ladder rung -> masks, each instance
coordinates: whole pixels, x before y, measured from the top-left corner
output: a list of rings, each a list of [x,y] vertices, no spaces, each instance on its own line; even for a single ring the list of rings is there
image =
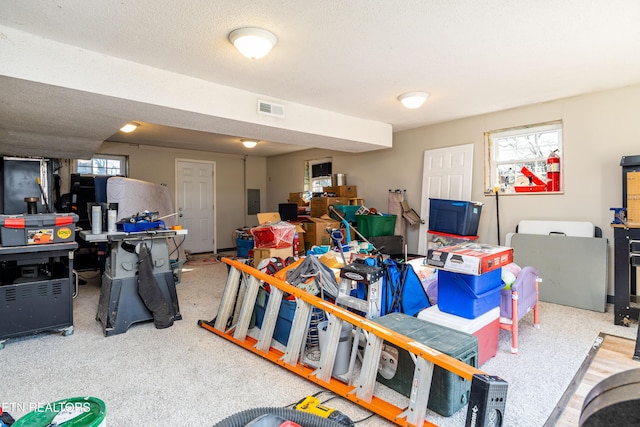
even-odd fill
[[[407,421],[413,425],[420,426],[424,424],[433,375],[434,363],[422,358],[418,358],[415,362],[415,367],[411,390],[409,398],[409,405],[406,411],[401,414],[400,417],[406,417]]]
[[[234,331],[234,338],[241,340],[246,338],[257,297],[261,282],[258,278],[251,276],[246,287],[245,292],[236,327]]]
[[[291,328],[286,351],[282,359],[288,364],[295,365],[299,360],[308,331],[309,325],[311,319],[312,305],[300,299],[296,299],[296,309]]]
[[[330,313],[329,317],[327,330],[324,341],[325,341],[321,354],[319,365],[315,372],[316,377],[322,381],[329,382],[332,376],[333,369],[338,348],[342,328],[343,320]]]
[[[339,294],[336,300],[336,304],[340,306],[348,307],[361,312],[367,313],[369,309],[369,305],[368,301],[347,295]]]
[[[233,314],[233,310],[236,300],[241,280],[241,271],[231,265],[230,270],[229,270],[224,292],[221,301],[214,324],[215,329],[225,332],[227,323]]]
[[[262,351],[266,351],[270,348],[281,304],[283,296],[283,291],[276,287],[271,287],[270,289],[269,300],[266,306],[262,325],[261,325],[259,338],[256,344],[256,348]]]
[[[360,375],[356,384],[358,397],[366,402],[370,402],[373,397],[380,358],[382,351],[383,339],[369,332],[367,339],[367,342],[364,354]]]

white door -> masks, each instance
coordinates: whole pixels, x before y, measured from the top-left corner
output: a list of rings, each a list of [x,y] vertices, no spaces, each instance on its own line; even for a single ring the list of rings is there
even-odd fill
[[[424,160],[420,217],[425,221],[420,226],[420,232],[418,246],[418,254],[427,255],[427,235],[429,220],[429,198],[436,198],[456,200],[470,200],[472,183],[473,157],[473,144],[464,145],[424,151]]]
[[[216,252],[215,231],[214,180],[215,164],[211,162],[200,162],[184,160],[176,160],[176,198],[178,210],[178,222],[188,233],[183,244],[184,249],[192,253]]]

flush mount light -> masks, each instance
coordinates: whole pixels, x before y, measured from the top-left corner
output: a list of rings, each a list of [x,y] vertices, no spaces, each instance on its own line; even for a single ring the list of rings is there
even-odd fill
[[[406,108],[413,109],[418,108],[423,105],[426,100],[429,96],[429,93],[425,92],[409,92],[398,96],[398,98]]]
[[[121,130],[119,131],[126,133],[130,133],[137,129],[138,125],[139,124],[133,123],[129,123],[119,129]]]
[[[254,140],[241,140],[243,145],[247,148],[253,148],[257,145],[258,141]]]
[[[234,46],[239,50],[241,54],[250,59],[258,59],[266,56],[277,42],[277,37],[272,33],[262,28],[248,27],[234,30],[229,35],[229,39]]]

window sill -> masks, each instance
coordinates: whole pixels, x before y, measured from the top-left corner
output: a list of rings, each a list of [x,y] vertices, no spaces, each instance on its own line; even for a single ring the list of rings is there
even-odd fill
[[[500,196],[524,196],[547,195],[563,195],[565,191],[559,191],[549,192],[545,191],[533,192],[518,192],[510,191],[506,192],[501,190],[498,194]],[[488,197],[495,196],[496,192],[485,192],[484,195]]]

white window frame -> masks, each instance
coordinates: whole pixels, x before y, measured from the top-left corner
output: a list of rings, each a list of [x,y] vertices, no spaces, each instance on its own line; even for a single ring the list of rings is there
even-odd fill
[[[128,156],[120,155],[112,155],[101,154],[95,155],[89,159],[79,159],[74,161],[74,168],[75,172],[88,175],[97,175],[128,176]],[[103,173],[98,173],[98,170],[95,168],[101,167],[96,164],[100,161],[114,161],[112,160],[120,161],[121,166],[117,172],[112,170],[111,171],[107,170]],[[92,170],[90,174],[84,171],[80,172],[79,169],[79,165],[81,161],[91,161],[92,165]]]
[[[319,177],[312,178],[311,174],[312,166],[315,165],[325,163],[332,163],[332,157],[319,159],[309,160],[306,161],[305,170],[304,191],[317,192],[322,192],[324,186],[331,186],[331,175]]]
[[[526,195],[553,194],[563,193],[562,173],[563,155],[563,127],[562,120],[555,121],[485,132],[485,194],[494,194],[498,191],[502,194]],[[526,166],[536,177],[546,184],[547,180],[547,160],[553,150],[560,158],[560,186],[559,191],[524,191],[524,187],[529,186],[529,179],[522,171],[522,167]],[[499,141],[506,142],[507,138],[511,140],[511,147],[501,149]],[[545,137],[555,133],[556,141],[545,141]],[[520,191],[515,190],[518,185]]]

